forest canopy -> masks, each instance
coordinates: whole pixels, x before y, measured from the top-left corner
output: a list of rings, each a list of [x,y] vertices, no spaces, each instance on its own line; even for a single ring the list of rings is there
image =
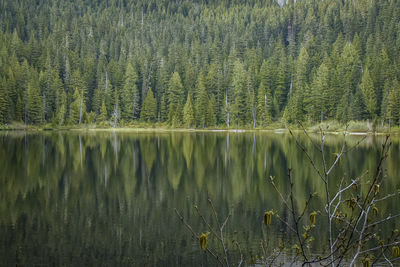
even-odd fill
[[[400,0],[338,0],[328,1],[308,0],[288,1],[284,4],[271,0],[150,1],[102,0],[95,1],[31,0],[16,1],[4,0],[0,3],[0,124],[19,122],[30,124],[51,123],[56,126],[111,122],[115,123],[136,121],[161,122],[177,127],[212,127],[218,125],[253,127],[264,127],[275,121],[293,122],[304,121],[315,123],[327,120],[337,120],[344,123],[353,120],[378,120],[400,125]]]

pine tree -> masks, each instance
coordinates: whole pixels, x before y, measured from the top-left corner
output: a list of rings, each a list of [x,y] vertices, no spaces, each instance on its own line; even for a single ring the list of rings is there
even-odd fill
[[[365,119],[366,110],[367,110],[364,100],[363,94],[361,90],[359,89],[357,89],[355,94],[353,95],[351,100],[351,104],[350,109],[351,107],[351,119],[354,120],[361,120]]]
[[[307,115],[310,121],[317,122],[321,120],[321,122],[328,112],[330,92],[329,89],[329,74],[327,66],[323,62],[318,68],[316,73],[312,81],[310,89],[305,91],[309,93],[305,98],[306,107]]]
[[[383,110],[384,110],[384,118],[388,121],[390,125],[394,125],[395,124],[400,125],[400,83],[395,79],[391,84],[391,89],[387,96],[385,98],[383,102],[387,103],[386,104]]]
[[[259,74],[260,78],[260,84],[261,82],[264,86],[266,91],[271,91],[273,87],[272,71],[271,62],[266,60],[264,60],[261,66]]]
[[[28,122],[34,124],[38,124],[42,123],[43,108],[42,105],[42,99],[40,95],[40,90],[38,82],[38,81],[39,80],[34,78],[29,81],[28,85],[27,100],[27,116]]]
[[[170,76],[164,59],[162,59],[160,63],[159,74],[158,72],[157,81],[157,91],[155,91],[155,95],[157,100],[159,112],[159,119],[164,122],[168,119],[168,112],[167,105],[166,100],[167,102],[166,96],[168,88]]]
[[[274,104],[274,113],[277,118],[285,105],[287,92],[286,91],[286,76],[284,63],[282,60],[278,67],[277,71],[276,82],[276,86],[274,94],[274,100],[273,98]]]
[[[98,116],[96,121],[102,123],[106,122],[108,117],[107,112],[107,110],[106,105],[104,100],[103,102],[100,110],[100,114]]]
[[[79,70],[74,70],[71,77],[71,81],[70,85],[73,90],[74,90],[73,97],[73,103],[71,103],[70,114],[70,123],[79,124],[81,124],[86,113],[86,104],[87,88],[82,78],[81,74]],[[77,112],[77,114],[74,113]]]
[[[3,77],[0,82],[0,124],[4,124],[9,122],[9,115],[10,101],[8,92],[7,87],[7,83],[5,79]]]
[[[129,121],[138,118],[139,104],[139,91],[137,85],[138,75],[131,62],[128,62],[126,68],[124,80],[124,85],[121,94],[121,101],[122,119]]]
[[[224,94],[223,90],[222,83],[223,78],[220,71],[219,70],[217,64],[213,62],[210,66],[209,69],[206,79],[206,86],[207,90],[210,94],[215,96],[216,103],[217,121],[221,122],[222,118],[221,117],[221,110],[223,106],[224,98]]]
[[[58,94],[58,98],[57,103],[58,103],[57,107],[56,116],[56,121],[59,126],[65,125],[64,124],[67,111],[67,98],[65,93],[63,89],[61,88],[60,92]]]
[[[169,85],[167,93],[167,99],[166,104],[168,111],[168,120],[170,124],[177,125],[183,120],[180,118],[182,114],[182,105],[184,93],[182,83],[178,72],[174,72],[169,82]]]
[[[389,93],[388,97],[388,101],[386,109],[386,116],[385,116],[388,121],[390,125],[396,124],[400,125],[400,95],[398,90],[394,89]]]
[[[247,87],[246,82],[247,78],[246,71],[243,64],[240,60],[236,60],[234,64],[232,84],[233,92],[233,102],[232,109],[233,121],[238,125],[244,125],[246,122],[246,114],[248,111],[248,107],[246,101],[246,89]]]
[[[192,97],[192,95],[189,91],[187,98],[183,111],[183,118],[184,124],[187,128],[191,128],[195,126],[196,122],[195,118],[194,107]]]
[[[154,97],[153,92],[151,88],[149,88],[149,89],[143,103],[143,106],[141,112],[141,118],[143,121],[150,122],[155,122],[157,109],[157,105],[156,100]]]
[[[69,123],[72,124],[78,124],[80,119],[80,112],[81,100],[81,95],[79,92],[78,88],[75,88],[75,90],[72,99],[73,100],[70,105],[69,114]]]
[[[195,109],[195,117],[197,121],[197,125],[203,129],[206,125],[206,120],[208,104],[208,98],[206,89],[204,83],[204,77],[202,73],[200,73],[197,80],[196,89],[196,98],[195,104],[196,102]]]
[[[288,103],[284,110],[282,117],[284,121],[286,121],[290,123],[293,123],[304,120],[304,103],[305,105],[304,99],[304,95],[303,90],[308,91],[310,90],[306,87],[303,87],[302,90],[296,90],[289,99]],[[312,111],[312,107],[309,103],[309,106]],[[311,96],[309,99],[313,103],[315,102],[311,100]]]
[[[179,102],[177,105],[175,110],[173,114],[171,125],[174,127],[178,127],[182,126],[183,122],[183,108],[181,103]]]
[[[305,105],[308,101],[304,101],[305,95],[309,91],[308,82],[308,76],[310,61],[309,56],[307,50],[303,47],[300,52],[300,54],[295,65],[294,78],[289,93],[289,98],[288,103],[284,111],[283,118],[287,121],[291,123],[304,120],[304,115]],[[308,100],[310,100],[310,96],[308,96]]]
[[[14,120],[18,122],[24,121],[23,120],[23,106],[22,99],[20,95],[17,96],[17,101],[15,107],[15,113]]]
[[[272,106],[272,99],[270,91],[265,89],[264,82],[261,82],[257,93],[257,122],[259,126],[265,126],[272,122],[271,110]]]
[[[342,96],[342,97],[337,108],[336,117],[337,120],[344,123],[348,122],[351,118],[351,93],[349,89],[347,89]]]
[[[368,118],[374,118],[377,114],[376,115],[377,109],[377,101],[376,94],[374,88],[373,82],[370,76],[369,68],[365,68],[362,78],[362,81],[360,86],[362,91],[366,108],[369,114]]]
[[[212,127],[216,126],[217,122],[217,113],[216,108],[217,104],[216,99],[214,95],[211,95],[211,97],[209,101],[208,102],[207,114],[206,119],[206,125],[208,126],[212,126]]]
[[[8,70],[8,78],[6,81],[7,88],[9,100],[9,111],[8,118],[10,121],[15,120],[16,106],[18,95],[16,84],[15,76],[11,67],[9,67]]]

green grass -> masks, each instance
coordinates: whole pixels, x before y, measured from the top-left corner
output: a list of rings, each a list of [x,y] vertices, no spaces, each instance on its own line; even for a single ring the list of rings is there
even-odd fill
[[[309,122],[302,123],[302,126],[298,124],[286,124],[281,121],[274,122],[264,127],[259,127],[253,128],[252,125],[242,126],[232,125],[228,127],[225,125],[220,125],[215,127],[201,128],[192,128],[178,127],[174,128],[166,123],[131,122],[127,123],[123,122],[119,123],[117,129],[113,128],[113,124],[111,122],[107,122],[99,124],[92,124],[72,125],[58,126],[53,124],[31,125],[26,125],[20,122],[15,122],[5,125],[0,125],[0,130],[17,130],[36,131],[59,130],[74,130],[107,131],[114,130],[130,132],[131,131],[208,131],[217,130],[232,131],[236,130],[255,131],[273,131],[290,129],[294,131],[302,131],[303,127],[309,132],[318,132],[323,128],[326,132],[337,133],[346,131],[346,124],[340,123],[337,121],[333,120],[316,124],[312,124]],[[380,123],[374,123],[370,121],[350,121],[347,125],[347,131],[353,133],[373,134],[382,133],[400,134],[400,127],[398,126],[391,127],[390,130],[388,125],[383,125]]]

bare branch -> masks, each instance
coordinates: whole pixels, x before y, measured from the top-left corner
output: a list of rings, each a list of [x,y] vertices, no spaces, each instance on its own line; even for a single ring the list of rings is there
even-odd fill
[[[192,234],[192,238],[197,241],[199,241],[200,240],[196,233],[195,233],[190,225],[185,221],[183,216],[179,213],[177,209],[175,207],[175,212],[179,218],[186,227]],[[208,248],[206,248],[206,251],[218,261],[221,265],[221,266],[225,266],[225,265],[217,255],[212,251]]]

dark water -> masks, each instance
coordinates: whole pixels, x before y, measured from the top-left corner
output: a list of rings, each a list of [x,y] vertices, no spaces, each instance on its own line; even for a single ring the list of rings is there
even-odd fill
[[[287,168],[293,168],[296,200],[299,210],[311,191],[323,193],[323,184],[319,181],[303,153],[297,147],[293,138],[286,134],[244,133],[77,133],[49,132],[37,134],[20,132],[2,132],[0,139],[0,266],[31,265],[65,265],[69,266],[86,265],[113,266],[186,266],[215,265],[214,260],[204,255],[174,212],[174,207],[180,211],[198,233],[207,231],[192,208],[195,203],[208,219],[212,216],[206,199],[209,193],[221,218],[227,214],[229,207],[234,206],[233,214],[227,226],[227,240],[238,240],[247,255],[258,255],[260,250],[259,242],[263,235],[261,224],[264,212],[273,208],[285,217],[285,211],[279,198],[267,178],[273,175],[283,193],[287,194]],[[342,159],[338,170],[333,173],[335,177],[353,178],[368,170],[373,171],[376,167],[383,137],[368,137],[364,142]],[[386,191],[400,187],[400,146],[398,140],[394,139],[390,155],[385,164],[387,180],[382,190]],[[336,136],[327,136],[327,155],[330,162],[334,159],[333,153],[340,150],[344,138]],[[268,233],[273,247],[278,245],[281,225],[274,221]],[[381,206],[382,213],[395,211],[398,198]],[[326,240],[322,222],[314,249]],[[322,196],[312,204],[312,208],[321,210]],[[310,140],[301,136],[302,143],[311,151],[312,147]],[[362,137],[351,137],[346,140],[350,145],[354,144]],[[318,152],[311,152],[312,156],[320,163]]]

